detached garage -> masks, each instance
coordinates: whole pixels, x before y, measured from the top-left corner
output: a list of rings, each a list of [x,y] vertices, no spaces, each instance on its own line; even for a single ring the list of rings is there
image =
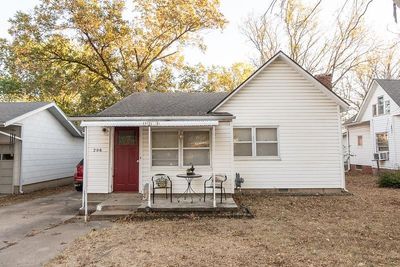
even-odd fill
[[[54,103],[38,102],[11,102],[7,103],[0,103],[0,194],[5,194],[20,193],[63,184],[72,183],[72,177],[76,165],[83,157],[83,140],[81,132],[70,122],[66,116]]]

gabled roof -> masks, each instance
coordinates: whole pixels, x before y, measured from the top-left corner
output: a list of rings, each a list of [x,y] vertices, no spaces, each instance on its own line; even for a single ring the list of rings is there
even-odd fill
[[[224,92],[223,93],[187,92],[170,92],[166,93],[154,92],[136,92],[138,93],[133,93],[105,110],[94,115],[96,117],[135,117],[158,116],[199,116],[222,115],[232,115],[227,113],[208,113],[209,110],[223,99],[228,94]]]
[[[365,97],[361,105],[356,117],[354,121],[359,121],[363,113],[365,112],[366,106],[370,99],[372,94],[373,94],[378,85],[383,89],[396,104],[400,106],[400,80],[390,79],[374,79],[371,84]]]
[[[3,124],[9,121],[25,114],[32,111],[50,104],[49,102],[3,102],[5,103],[0,103],[0,124]]]
[[[400,80],[390,79],[375,79],[375,80],[382,88],[393,100],[396,104],[400,106]]]
[[[273,62],[278,58],[280,58],[291,65],[297,70],[307,79],[311,82],[320,90],[340,106],[343,110],[347,110],[350,105],[334,92],[323,84],[310,73],[303,68],[282,51],[280,51],[277,53],[254,72],[243,82],[235,89],[228,95],[208,111],[210,112],[214,112],[239,91],[259,73],[266,68]]]
[[[66,116],[54,103],[44,102],[0,102],[0,126],[5,127],[19,122],[24,119],[29,117],[39,112],[47,109],[73,136],[80,137],[82,136],[81,132],[70,122]]]

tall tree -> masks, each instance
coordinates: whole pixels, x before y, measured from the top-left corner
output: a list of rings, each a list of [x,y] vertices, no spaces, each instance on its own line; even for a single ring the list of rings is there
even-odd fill
[[[177,89],[185,91],[190,91],[221,92],[227,91],[228,92],[234,89],[241,84],[244,80],[250,76],[254,69],[252,65],[243,62],[233,63],[230,67],[216,66],[205,67],[203,64],[198,64],[194,66],[186,66],[183,70],[178,78],[177,85]]]
[[[370,5],[373,0],[345,0],[343,4],[334,14],[333,20],[328,28],[327,20],[321,20],[321,0],[316,0],[311,4],[306,5],[298,0],[274,0],[268,11],[260,16],[249,15],[242,28],[242,32],[257,51],[258,56],[255,61],[256,65],[263,63],[280,49],[284,50],[295,60],[313,74],[322,73],[333,75],[333,84],[339,93],[343,93],[345,83],[366,65],[370,64],[372,59],[377,57],[371,56],[382,50],[383,42],[379,42],[365,24],[364,17]],[[352,88],[362,94],[363,89],[356,86]],[[351,97],[354,93],[341,95],[345,97]],[[279,12],[272,12],[279,8]],[[355,103],[352,108],[357,109]]]
[[[13,39],[8,47],[8,73],[22,84],[20,93],[29,98],[45,100],[55,96],[58,104],[75,114],[81,105],[90,101],[92,105],[85,105],[81,112],[94,112],[135,91],[152,90],[165,90],[171,86],[173,73],[183,67],[183,56],[181,52],[184,46],[193,45],[203,49],[204,45],[199,34],[204,29],[222,29],[226,21],[219,10],[219,0],[134,0],[132,6],[127,6],[124,0],[44,0],[30,13],[18,12],[11,21],[10,33]]]

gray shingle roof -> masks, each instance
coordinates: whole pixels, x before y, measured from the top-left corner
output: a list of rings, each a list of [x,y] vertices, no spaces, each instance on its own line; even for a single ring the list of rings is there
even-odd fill
[[[32,111],[49,104],[51,104],[47,102],[0,102],[0,123],[4,123],[15,118],[25,114]]]
[[[376,81],[386,92],[395,102],[396,104],[400,106],[400,80],[388,79],[376,79]]]
[[[212,114],[207,114],[210,109],[220,102],[223,98],[227,96],[227,93],[215,93],[193,92],[157,93],[159,92],[141,92],[137,93],[134,93],[101,112],[96,114],[96,116],[113,117],[124,117],[157,116],[195,116],[214,115]]]

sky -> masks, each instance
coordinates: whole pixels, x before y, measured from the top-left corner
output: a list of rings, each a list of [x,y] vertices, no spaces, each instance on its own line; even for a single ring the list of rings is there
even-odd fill
[[[229,22],[223,31],[218,30],[208,31],[202,33],[207,49],[204,53],[194,48],[189,48],[185,49],[185,57],[187,62],[193,64],[202,63],[206,65],[223,65],[228,66],[236,62],[248,61],[255,55],[253,49],[240,32],[240,26],[245,18],[250,14],[260,14],[265,12],[272,0],[221,0],[221,11]],[[394,32],[400,32],[400,26],[395,24],[392,15],[392,0],[374,0],[371,5],[366,15],[367,24],[381,37],[388,40],[394,37]],[[7,31],[9,27],[8,19],[14,15],[17,10],[27,11],[31,10],[40,1],[36,0],[2,0],[2,7],[0,10],[0,37],[9,38]],[[321,10],[322,17],[331,18],[334,10],[338,8],[338,4],[345,0],[331,1],[333,0],[323,0]],[[304,3],[315,3],[317,0],[303,0]],[[397,13],[400,14],[400,9]]]

